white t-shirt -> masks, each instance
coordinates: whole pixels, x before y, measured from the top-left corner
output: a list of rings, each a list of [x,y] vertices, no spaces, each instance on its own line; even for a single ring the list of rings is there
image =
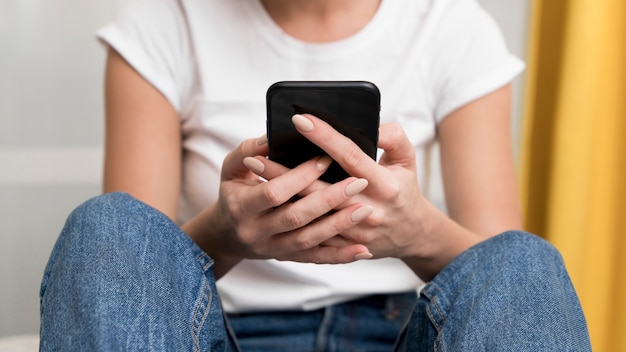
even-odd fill
[[[117,50],[139,73],[166,97],[179,114],[182,124],[184,153],[180,221],[186,221],[217,199],[222,158],[244,139],[258,137],[265,132],[265,92],[273,82],[285,80],[364,80],[374,82],[381,90],[381,122],[396,122],[402,125],[416,149],[419,181],[424,193],[429,194],[427,152],[436,139],[437,124],[455,109],[508,83],[524,68],[522,62],[510,54],[494,21],[474,0],[384,0],[368,25],[351,37],[336,42],[317,44],[303,42],[284,33],[267,14],[259,0],[132,0],[122,8],[116,20],[98,33],[100,39]],[[283,309],[312,309],[370,294],[401,292],[414,289],[422,283],[400,260],[387,258],[342,265],[321,265],[265,260],[245,260],[217,282],[225,311],[242,312]]]

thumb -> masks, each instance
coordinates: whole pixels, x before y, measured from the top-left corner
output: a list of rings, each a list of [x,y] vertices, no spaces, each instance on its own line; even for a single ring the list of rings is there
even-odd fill
[[[267,155],[268,151],[267,138],[265,135],[258,138],[245,140],[235,149],[226,156],[223,162],[221,176],[222,180],[230,179],[247,174],[251,171],[243,164],[243,160],[247,157],[251,157],[259,155]]]
[[[380,159],[380,164],[385,166],[392,165],[400,165],[409,168],[415,168],[415,150],[413,146],[400,125],[393,123],[391,124],[384,124],[380,126],[379,135],[378,147],[384,150],[384,152]]]

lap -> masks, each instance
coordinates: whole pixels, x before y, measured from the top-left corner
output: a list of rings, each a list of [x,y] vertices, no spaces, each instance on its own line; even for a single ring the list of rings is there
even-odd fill
[[[228,318],[243,352],[297,351],[301,352],[328,351],[392,351],[398,336],[412,312],[417,297],[416,292],[370,296],[312,311],[265,312],[242,314],[229,314]]]

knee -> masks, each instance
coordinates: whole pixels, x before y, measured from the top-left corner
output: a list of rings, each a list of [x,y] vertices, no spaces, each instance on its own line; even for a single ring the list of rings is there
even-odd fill
[[[130,195],[119,193],[112,193],[98,196],[86,201],[75,209],[68,217],[52,251],[44,273],[41,290],[42,297],[49,280],[67,282],[94,267],[94,263],[109,256],[113,252],[105,248],[120,247],[120,241],[114,237],[120,233],[119,229],[122,222],[119,214],[132,207],[132,203],[137,202]]]
[[[475,282],[489,283],[508,290],[515,291],[523,287],[534,286],[542,281],[562,282],[568,276],[561,256],[557,249],[547,241],[535,235],[520,231],[509,231],[489,239],[469,249],[458,257],[433,280],[442,285],[451,278],[456,278],[463,285],[471,285]]]
[[[572,290],[571,282],[561,255],[557,249],[547,241],[538,236],[528,233],[517,231],[504,233],[485,242],[474,257],[481,272],[485,281],[493,283],[495,287],[503,290],[502,294],[510,293],[514,295],[523,295],[523,291],[545,292],[546,290],[563,294]]]
[[[164,249],[159,247],[160,241],[151,236],[163,232],[171,233],[181,230],[168,217],[129,195],[124,193],[109,193],[92,198],[80,205],[70,214],[50,256],[44,275],[44,285],[47,281],[49,276],[63,272],[72,273],[76,276],[87,277],[96,272],[114,271],[116,266],[122,267],[134,265],[132,261],[139,261],[146,253]]]
[[[121,193],[109,193],[97,196],[86,201],[75,209],[69,216],[65,224],[62,235],[71,237],[80,236],[86,240],[93,239],[100,241],[113,239],[110,237],[129,232],[146,225],[148,218],[157,218],[162,215],[157,211],[126,193]]]
[[[509,263],[517,268],[526,267],[532,270],[545,270],[546,267],[563,267],[563,261],[559,251],[550,243],[539,236],[521,231],[508,231],[492,239],[493,241],[487,245],[489,251],[496,256],[495,261],[502,263]]]
[[[131,213],[132,209],[137,207],[140,202],[127,193],[109,193],[100,195],[92,198],[86,201],[73,210],[66,222],[66,227],[79,226],[98,226],[109,224],[114,224],[121,215]]]
[[[102,249],[111,251],[123,249],[129,241],[129,237],[142,232],[148,222],[148,218],[158,218],[159,213],[155,210],[137,200],[128,194],[122,193],[108,193],[89,199],[75,209],[68,217],[53,251],[52,257],[69,254],[75,260],[82,260],[88,261],[100,256]]]

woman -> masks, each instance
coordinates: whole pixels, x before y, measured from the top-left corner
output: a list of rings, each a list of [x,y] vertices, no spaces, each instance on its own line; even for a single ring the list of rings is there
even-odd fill
[[[494,22],[472,1],[286,0],[138,1],[129,2],[116,21],[98,34],[109,47],[106,80],[106,128],[105,195],[89,201],[72,214],[53,254],[42,285],[42,348],[125,349],[281,351],[378,350],[436,348],[468,350],[510,348],[516,343],[534,350],[565,346],[563,340],[548,338],[556,334],[571,342],[572,349],[585,348],[586,328],[576,297],[555,249],[531,235],[504,231],[521,228],[510,138],[510,82],[521,69],[521,63],[507,52]],[[369,80],[382,90],[380,147],[384,152],[376,163],[349,141],[313,115],[296,115],[292,120],[299,131],[329,154],[288,170],[266,159],[266,138],[246,139],[264,133],[264,95],[270,84],[282,80]],[[428,150],[438,140],[448,214],[441,211],[429,201]],[[333,158],[352,176],[331,186],[317,180]],[[530,300],[528,290],[538,284],[546,289],[539,295],[550,298],[540,305]],[[415,308],[415,290],[428,281]],[[566,317],[567,324],[555,323],[553,316]],[[505,338],[493,333],[505,327]],[[484,319],[495,312],[499,319]],[[553,310],[555,315],[534,314]],[[432,316],[445,307],[441,317]]]

